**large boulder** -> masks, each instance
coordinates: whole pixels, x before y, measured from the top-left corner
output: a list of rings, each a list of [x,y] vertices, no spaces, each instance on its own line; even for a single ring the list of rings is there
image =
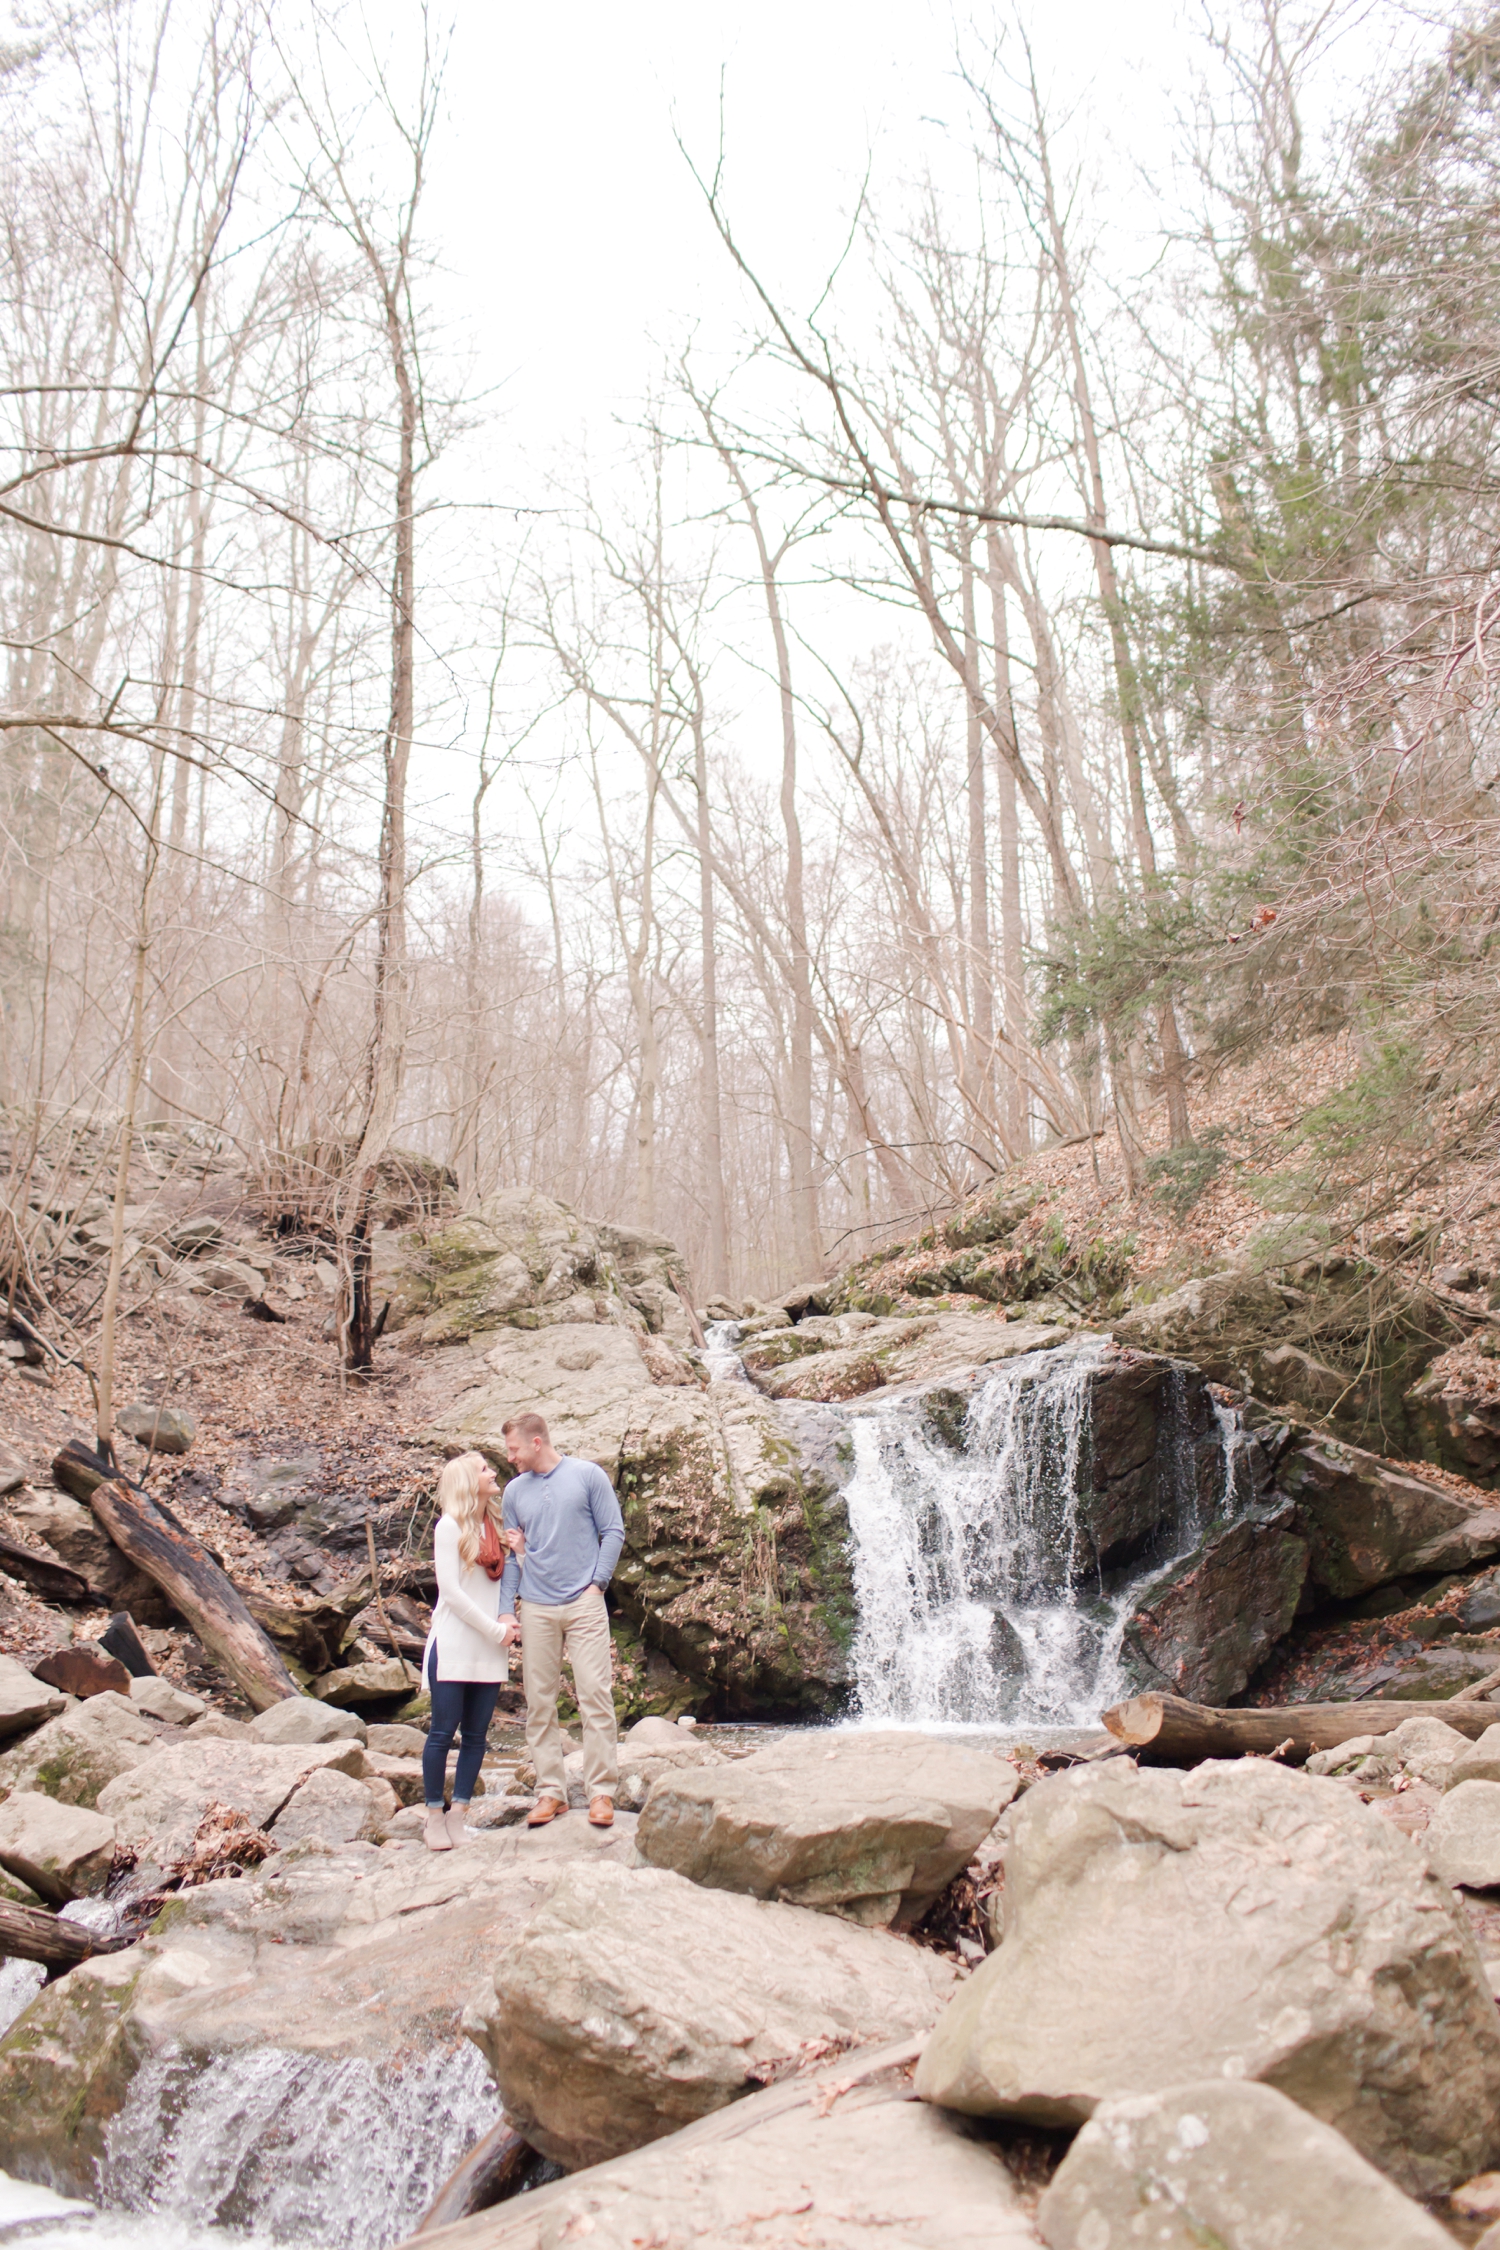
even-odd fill
[[[1149,1581],[1126,1624],[1125,1643],[1141,1686],[1157,1687],[1204,1705],[1224,1705],[1239,1692],[1292,1623],[1307,1575],[1309,1546],[1293,1529],[1294,1510],[1289,1500],[1273,1498],[1269,1503],[1255,1504],[1229,1523],[1218,1522],[1186,1556]]]
[[[334,1848],[362,1841],[379,1841],[386,1833],[386,1823],[381,1817],[367,1783],[341,1772],[323,1768],[312,1773],[291,1795],[271,1825],[270,1834],[281,1848],[311,1840]],[[397,1803],[394,1792],[388,1794],[393,1812]]]
[[[1216,1381],[1244,1384],[1247,1361],[1253,1352],[1273,1340],[1279,1340],[1287,1324],[1288,1306],[1278,1287],[1264,1274],[1237,1268],[1226,1272],[1197,1277],[1151,1303],[1137,1306],[1112,1324],[1112,1333],[1123,1343],[1151,1353],[1164,1353],[1193,1363]]]
[[[687,1288],[687,1270],[674,1246],[662,1238],[588,1221],[548,1197],[512,1188],[486,1198],[477,1211],[412,1231],[403,1241],[403,1260],[394,1278],[390,1327],[413,1326],[423,1343],[452,1343],[508,1326],[537,1329],[553,1323],[609,1323],[629,1314],[647,1331],[689,1335],[680,1292]]]
[[[150,1716],[170,1725],[185,1727],[207,1714],[209,1706],[203,1699],[178,1688],[158,1675],[131,1677],[128,1690],[131,1700]]]
[[[869,1925],[914,1922],[969,1861],[1019,1787],[1016,1769],[999,1758],[932,1738],[893,1732],[793,1738],[728,1766],[671,1771],[656,1781],[641,1816],[637,1846],[651,1865],[674,1870],[701,1885],[838,1912]]]
[[[528,1406],[544,1414],[558,1449],[597,1461],[611,1475],[616,1470],[624,1437],[636,1415],[650,1403],[655,1388],[632,1329],[608,1321],[556,1324],[532,1331],[503,1329],[424,1363],[415,1383],[419,1406],[428,1409],[426,1435],[446,1448],[477,1447],[498,1461],[504,1459],[503,1422]]]
[[[32,1732],[46,1720],[63,1712],[68,1698],[38,1679],[13,1657],[0,1655],[0,1741]]]
[[[805,1319],[792,1329],[770,1332],[754,1340],[745,1361],[762,1388],[775,1399],[837,1403],[885,1388],[964,1379],[976,1370],[1056,1344],[1070,1331],[1063,1324],[1038,1321],[1012,1322],[978,1310],[878,1317],[862,1312]]]
[[[10,1513],[84,1579],[102,1607],[128,1611],[139,1624],[159,1628],[173,1622],[175,1613],[158,1585],[124,1557],[87,1506],[64,1492],[34,1492],[10,1503]],[[103,1474],[91,1480],[96,1486]]]
[[[1500,1508],[1477,1510],[1450,1490],[1401,1471],[1377,1455],[1333,1441],[1309,1441],[1285,1452],[1277,1467],[1277,1483],[1297,1504],[1297,1530],[1308,1541],[1312,1579],[1336,1598],[1352,1598],[1396,1576],[1450,1571],[1500,1552]]]
[[[363,1704],[388,1705],[392,1698],[408,1695],[416,1684],[417,1672],[399,1656],[386,1656],[341,1667],[322,1675],[312,1683],[314,1696],[340,1712]]]
[[[1328,2127],[1269,2086],[1219,2079],[1102,2104],[1077,2136],[1039,2204],[1037,2225],[1049,2250],[1246,2250],[1426,2250],[1451,2250],[1452,2236]]]
[[[1466,1776],[1444,1790],[1421,1841],[1435,1870],[1451,1885],[1485,1889],[1500,1885],[1500,1781]]]
[[[142,2128],[150,2161],[170,2163],[173,2142],[199,2138],[194,2157],[207,2157],[223,2129],[225,2096],[238,2100],[251,2072],[260,2091],[232,2138],[234,2207],[255,2232],[255,2189],[268,2196],[285,2177],[286,2142],[309,2134],[308,2104],[324,2089],[360,2102],[387,2090],[386,2116],[417,2117],[427,2138],[417,2155],[404,2143],[378,2191],[383,2225],[393,2233],[413,2230],[439,2182],[499,2113],[480,2058],[457,2029],[462,2007],[525,1925],[567,1859],[630,1855],[634,1820],[621,1815],[610,1832],[571,1822],[534,1835],[471,1836],[465,1847],[435,1856],[418,1846],[286,1852],[238,1878],[211,1882],[174,1896],[141,1944],[87,1961],[43,1990],[0,2040],[0,2168],[71,2193],[94,2194],[109,2129],[145,2065],[162,2064]],[[354,2132],[346,2101],[330,2116],[330,2131]]]
[[[161,1736],[161,1726],[136,1708],[130,1699],[110,1691],[65,1709],[0,1758],[0,1796],[15,1790],[35,1790],[66,1804],[93,1807],[104,1788],[156,1752]]]
[[[1081,2124],[1102,2101],[1214,2077],[1252,2078],[1274,2086],[1338,2130],[1378,2167],[1418,2194],[1449,2187],[1500,2155],[1500,2028],[1471,1933],[1454,1899],[1409,1842],[1340,1783],[1249,1761],[1206,1764],[1189,1773],[1135,1770],[1126,1760],[1076,1770],[1032,1788],[1012,1817],[1004,1896],[1004,1941],[952,2003],[927,2045],[915,2081],[921,2097],[973,2114],[1023,2117],[1045,2125]]]
[[[0,1866],[56,1906],[103,1890],[111,1873],[116,1839],[112,1823],[100,1814],[34,1792],[14,1791],[0,1806]]]
[[[805,2250],[1035,2250],[1037,2240],[999,2151],[969,2137],[958,2122],[910,2101],[899,2054],[880,2072],[865,2057],[848,2059],[770,2087],[640,2150],[510,2200],[449,2230],[452,2250],[550,2250],[587,2240],[600,2246],[657,2245],[660,2250]]]
[[[278,1744],[310,1745],[349,1739],[366,1741],[367,1723],[354,1712],[307,1696],[285,1697],[258,1714],[249,1723],[250,1732],[257,1740]]]
[[[120,1847],[163,1867],[189,1851],[201,1821],[212,1804],[243,1814],[253,1827],[267,1829],[295,1790],[318,1768],[331,1768],[359,1780],[367,1770],[362,1745],[353,1741],[316,1745],[276,1745],[247,1741],[193,1740],[163,1750],[100,1790],[97,1808],[115,1822]]]
[[[940,1958],[887,1935],[773,1902],[713,1894],[671,1873],[598,1864],[569,1868],[464,2015],[464,2028],[486,2054],[508,2116],[535,2148],[573,2169],[624,2154],[736,2099],[781,2070],[826,2051],[825,2042],[855,2045],[926,2032],[954,1987],[956,1972]]]

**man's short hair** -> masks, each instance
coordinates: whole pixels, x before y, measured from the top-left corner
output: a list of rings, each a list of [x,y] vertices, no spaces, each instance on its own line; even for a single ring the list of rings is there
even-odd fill
[[[505,1421],[502,1426],[502,1436],[508,1436],[514,1431],[531,1440],[539,1440],[550,1443],[550,1435],[547,1423],[542,1415],[533,1411],[528,1411]]]

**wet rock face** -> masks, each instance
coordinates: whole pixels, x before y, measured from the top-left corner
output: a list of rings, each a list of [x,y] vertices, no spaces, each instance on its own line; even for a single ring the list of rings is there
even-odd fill
[[[1222,1706],[1241,1690],[1272,1648],[1290,1628],[1307,1578],[1309,1546],[1295,1531],[1295,1509],[1290,1501],[1274,1495],[1269,1503],[1255,1504],[1231,1523],[1216,1525],[1184,1559],[1152,1581],[1126,1627],[1126,1652],[1138,1686],[1161,1688],[1195,1702]]]
[[[1089,1472],[1082,1514],[1092,1544],[1091,1565],[1102,1574],[1137,1561],[1165,1537],[1171,1542],[1182,1524],[1210,1517],[1223,1499],[1224,1467],[1222,1435],[1203,1374],[1164,1357],[1126,1351],[1106,1361],[1091,1378]]]
[[[660,1394],[625,1434],[615,1472],[627,1537],[612,1589],[625,1614],[679,1671],[715,1690],[725,1709],[825,1716],[842,1707],[851,1683],[848,1650],[854,1626],[847,1515],[831,1481],[806,1455],[773,1409],[746,1386],[717,1385],[708,1395]]]

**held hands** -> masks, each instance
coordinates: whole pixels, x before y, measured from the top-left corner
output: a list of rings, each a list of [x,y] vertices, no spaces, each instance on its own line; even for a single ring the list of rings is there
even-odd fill
[[[501,1632],[501,1645],[507,1647],[520,1641],[520,1629],[515,1617],[507,1617],[500,1620]]]

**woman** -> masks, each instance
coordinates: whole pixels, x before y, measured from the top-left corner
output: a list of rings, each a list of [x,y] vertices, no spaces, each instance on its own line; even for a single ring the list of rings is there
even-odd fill
[[[518,1635],[514,1618],[498,1616],[509,1549],[499,1524],[497,1476],[481,1454],[471,1451],[449,1462],[440,1475],[437,1492],[440,1514],[433,1537],[438,1597],[422,1666],[431,1696],[431,1720],[423,1755],[426,1845],[443,1851],[463,1842],[465,1817],[478,1775],[500,1684],[508,1678],[507,1645]],[[447,1755],[456,1732],[461,1736],[450,1812],[444,1813],[444,1785]]]

